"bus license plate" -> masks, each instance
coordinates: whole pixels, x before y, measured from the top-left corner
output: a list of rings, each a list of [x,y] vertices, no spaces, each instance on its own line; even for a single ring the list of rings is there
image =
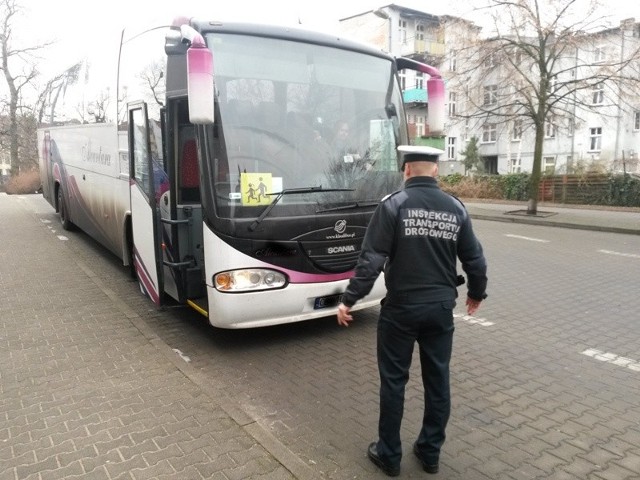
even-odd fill
[[[337,306],[340,302],[343,294],[336,294],[320,297],[315,298],[314,305],[314,309],[319,309],[333,307]]]

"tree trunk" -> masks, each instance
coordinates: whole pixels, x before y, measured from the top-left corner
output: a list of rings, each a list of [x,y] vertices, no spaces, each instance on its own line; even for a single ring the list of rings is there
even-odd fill
[[[10,110],[9,115],[9,126],[10,148],[11,176],[18,176],[20,172],[19,143],[18,134],[17,105],[17,92],[15,92],[15,88],[11,88]]]
[[[527,215],[537,215],[538,192],[541,175],[541,169],[544,140],[545,131],[544,130],[544,118],[539,118],[536,125],[535,136],[534,152],[532,170],[529,187],[529,195],[527,209]]]

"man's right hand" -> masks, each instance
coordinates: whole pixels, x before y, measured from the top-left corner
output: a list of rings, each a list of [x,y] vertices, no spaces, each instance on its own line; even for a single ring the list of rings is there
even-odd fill
[[[348,307],[341,302],[338,307],[337,316],[337,320],[339,325],[347,327],[353,319],[352,315],[350,313],[350,307]]]

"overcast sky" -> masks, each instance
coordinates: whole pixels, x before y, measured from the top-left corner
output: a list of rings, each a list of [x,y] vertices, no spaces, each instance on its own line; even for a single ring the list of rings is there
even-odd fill
[[[210,19],[255,21],[294,24],[300,22],[305,26],[330,32],[336,31],[339,19],[378,8],[391,3],[437,15],[453,14],[479,23],[479,16],[473,6],[484,0],[448,0],[437,2],[429,2],[425,0],[402,0],[395,2],[384,2],[367,0],[192,0],[32,0],[17,0],[25,9],[19,32],[28,35],[25,46],[46,41],[56,41],[56,48],[47,51],[46,63],[52,63],[59,70],[72,64],[90,49],[95,52],[105,47],[110,34],[120,31],[123,26],[133,21],[146,23],[147,19],[156,19],[163,23],[169,23],[177,15]],[[635,17],[640,22],[640,2],[636,0],[601,0],[607,6],[602,12],[609,16],[614,26],[623,18]]]
[[[329,28],[337,23],[338,19],[380,7],[391,3],[437,15],[450,14],[473,20],[479,15],[473,9],[484,0],[449,0],[434,2],[423,0],[402,0],[395,2],[386,2],[367,0],[217,0],[106,0],[102,1],[82,0],[17,0],[25,7],[28,23],[37,27],[37,31],[46,37],[56,37],[62,40],[76,34],[88,34],[109,27],[114,28],[132,20],[136,21],[151,17],[170,19],[178,15],[217,19],[297,23],[298,19],[304,24]],[[604,6],[603,14],[610,15],[614,21],[634,16],[640,21],[640,2],[636,0],[600,0]]]

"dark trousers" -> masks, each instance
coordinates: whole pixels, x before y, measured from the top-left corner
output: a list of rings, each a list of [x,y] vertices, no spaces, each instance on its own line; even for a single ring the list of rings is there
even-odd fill
[[[417,446],[422,459],[431,465],[438,462],[440,449],[445,439],[445,430],[450,414],[450,397],[449,366],[452,350],[454,301],[450,301],[416,304],[401,304],[387,301],[381,308],[377,332],[377,349],[379,373],[381,382],[380,389],[379,436],[377,451],[382,460],[391,465],[399,465],[402,455],[400,431],[404,408],[405,387],[409,378],[409,373],[415,342],[419,345],[422,378],[424,389],[424,412],[422,428],[417,440]]]

